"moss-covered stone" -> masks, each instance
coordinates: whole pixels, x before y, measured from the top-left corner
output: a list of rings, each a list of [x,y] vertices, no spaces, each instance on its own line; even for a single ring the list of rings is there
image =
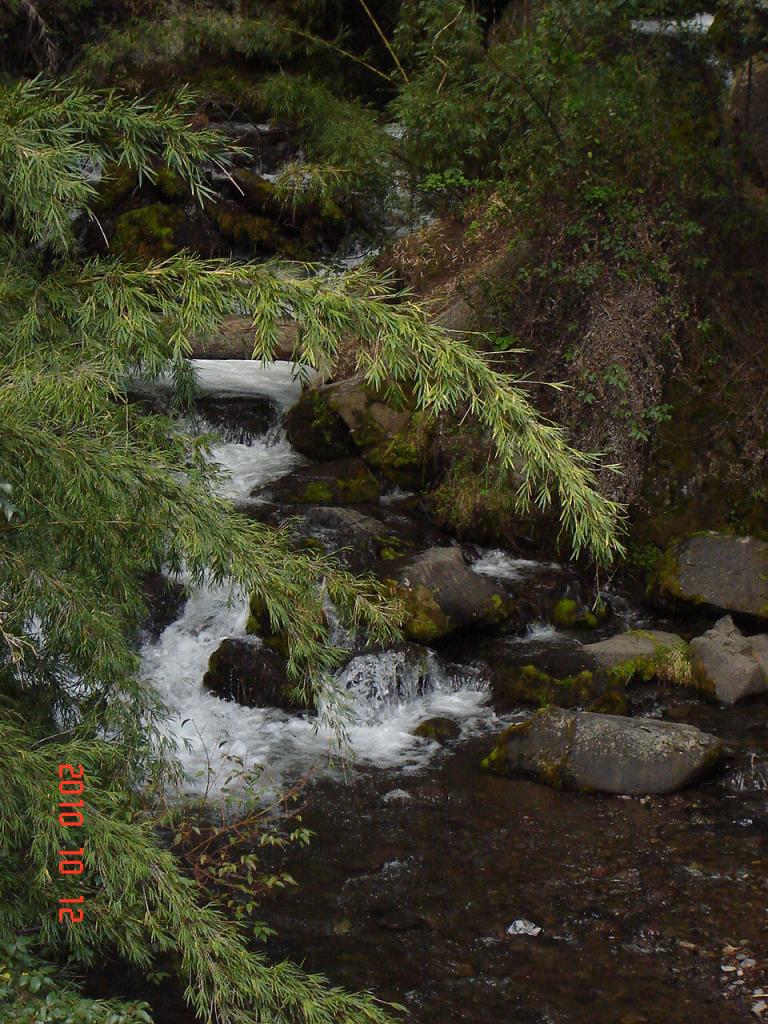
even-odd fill
[[[423,585],[408,587],[401,586],[395,581],[389,580],[394,595],[405,608],[405,619],[402,632],[411,640],[422,643],[429,643],[451,633],[456,628],[450,617],[442,610],[430,588]]]
[[[431,430],[429,418],[423,412],[414,415],[406,427],[384,442],[365,449],[364,459],[386,478],[401,488],[408,490],[419,490],[424,486],[429,475]]]
[[[559,677],[550,675],[531,664],[520,666],[510,666],[496,672],[492,680],[491,688],[495,703],[505,709],[521,704],[528,704],[540,707],[553,706],[572,708],[590,704],[610,690],[622,690],[624,685],[617,679],[607,680],[604,674],[585,669],[572,675]]]
[[[607,610],[602,602],[598,604],[592,609],[585,607],[573,598],[563,597],[556,601],[551,612],[552,623],[559,628],[566,629],[596,629],[607,616]]]
[[[461,550],[455,547],[433,547],[403,562],[397,574],[393,572],[388,582],[406,610],[405,632],[410,638],[423,642],[430,642],[455,630],[470,627],[496,626],[507,622],[514,609],[514,603],[488,579],[472,571],[467,565]]]
[[[265,488],[257,488],[253,496],[268,492],[276,502],[298,505],[308,504],[319,505],[352,505],[376,502],[380,494],[379,484],[369,469],[361,459],[353,457],[337,461],[302,467],[295,472],[279,479]]]
[[[344,421],[329,403],[326,392],[322,389],[307,389],[302,395],[297,404],[290,409],[286,418],[286,428],[289,441],[300,452],[309,457],[323,461],[343,458],[354,453],[356,449],[348,428]]]
[[[246,625],[246,632],[251,635],[257,635],[261,638],[265,646],[286,658],[288,657],[289,649],[288,642],[285,634],[275,630],[265,604],[258,596],[254,595],[250,598],[249,609],[249,615]]]
[[[184,222],[184,214],[183,209],[166,204],[158,203],[137,208],[120,215],[115,222],[115,231],[111,241],[111,248],[116,252],[143,260],[166,258],[180,248],[177,235]]]
[[[455,720],[445,717],[435,717],[424,721],[417,726],[413,733],[417,737],[428,739],[441,744],[456,738],[460,733],[460,728],[458,724]]]
[[[112,210],[130,196],[138,184],[138,176],[135,170],[119,163],[110,163],[105,166],[97,191],[97,197],[93,205],[94,212],[101,213]]]
[[[211,209],[211,217],[223,236],[231,242],[259,252],[274,253],[280,248],[280,237],[273,221],[268,218],[251,213],[233,204],[219,203]]]
[[[164,167],[157,172],[155,182],[155,186],[164,198],[173,201],[183,200],[189,197],[190,193],[190,189],[188,185],[181,176],[168,168]]]

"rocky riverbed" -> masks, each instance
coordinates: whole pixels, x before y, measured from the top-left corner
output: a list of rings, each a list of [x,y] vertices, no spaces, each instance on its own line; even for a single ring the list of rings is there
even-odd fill
[[[169,725],[195,792],[215,792],[233,760],[268,766],[269,786],[278,787],[310,770],[304,821],[317,835],[308,849],[291,851],[286,866],[300,886],[264,902],[263,916],[279,930],[269,952],[291,957],[351,988],[369,987],[382,997],[404,1004],[414,1021],[485,1021],[501,1015],[522,1022],[726,1022],[768,1017],[767,929],[768,715],[760,617],[728,619],[726,569],[706,568],[720,588],[717,600],[685,602],[675,574],[683,564],[687,588],[695,587],[688,549],[665,561],[663,582],[672,612],[655,611],[619,588],[602,592],[600,600],[572,567],[503,550],[456,544],[383,469],[381,429],[404,430],[379,409],[363,440],[323,430],[335,457],[343,444],[354,473],[336,459],[310,460],[286,440],[283,417],[302,395],[289,365],[207,361],[199,363],[202,394],[194,416],[221,435],[214,454],[229,473],[222,487],[249,513],[275,523],[297,517],[296,541],[334,551],[355,571],[371,570],[390,580],[408,605],[407,643],[388,651],[367,648],[361,637],[337,680],[350,697],[350,766],[328,763],[328,737],[312,712],[288,701],[279,639],[243,594],[231,601],[226,589],[194,591],[145,638],[144,671],[177,714]],[[170,995],[157,1020],[186,1021],[186,1013]],[[291,438],[307,449],[309,423],[299,439],[295,414]]]

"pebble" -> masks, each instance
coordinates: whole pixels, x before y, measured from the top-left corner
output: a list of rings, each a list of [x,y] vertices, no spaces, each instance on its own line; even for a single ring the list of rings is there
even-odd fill
[[[514,920],[507,928],[505,932],[509,935],[518,935],[537,936],[542,933],[542,928],[529,920],[523,919]]]

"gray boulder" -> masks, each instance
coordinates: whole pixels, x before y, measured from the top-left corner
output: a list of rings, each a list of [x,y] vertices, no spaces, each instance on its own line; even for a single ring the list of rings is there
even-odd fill
[[[632,719],[602,714],[547,708],[511,726],[501,734],[494,749],[483,762],[483,767],[492,773],[507,776],[523,775],[533,777],[554,787],[630,795],[661,794],[676,791],[695,782],[716,764],[722,752],[721,740],[690,725],[644,719]]]
[[[731,617],[727,616],[719,620],[714,627],[690,643],[691,661],[694,678],[701,688],[713,695],[724,704],[732,704],[744,697],[768,691],[768,636],[745,637],[735,625]]]
[[[396,594],[405,605],[407,616],[403,629],[409,638],[421,642],[429,642],[470,625],[496,625],[506,621],[512,610],[511,603],[504,590],[490,579],[472,571],[468,566],[459,547],[433,547],[408,560],[394,563],[388,576]]]
[[[768,620],[768,543],[753,538],[714,533],[708,533],[694,536],[676,546],[662,558],[654,573],[651,583],[652,593],[663,606],[674,608],[695,605],[714,608],[727,613],[739,613],[764,621]]]
[[[602,668],[611,669],[639,659],[645,662],[651,661],[667,651],[684,647],[684,640],[676,634],[655,630],[633,630],[595,643],[584,645],[583,651],[594,659],[595,663]]]

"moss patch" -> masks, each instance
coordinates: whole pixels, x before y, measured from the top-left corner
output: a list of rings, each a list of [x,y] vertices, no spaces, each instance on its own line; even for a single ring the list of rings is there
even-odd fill
[[[177,251],[179,247],[176,236],[184,221],[184,211],[177,207],[157,203],[131,210],[118,217],[115,222],[115,232],[111,240],[112,250],[143,260],[166,257]]]
[[[589,703],[601,694],[605,688],[605,682],[591,671],[584,670],[574,675],[563,677],[553,677],[533,665],[510,667],[498,673],[491,684],[494,698],[505,705],[530,704],[540,707],[553,706],[572,708]]]
[[[606,617],[606,609],[602,603],[593,610],[586,608],[574,599],[564,597],[555,602],[551,615],[553,624],[559,628],[566,629],[596,629]]]
[[[406,615],[402,630],[408,638],[417,642],[428,643],[446,635],[453,631],[454,625],[449,617],[439,606],[432,591],[425,586],[406,587],[392,580],[388,580],[394,595],[402,604]]]

